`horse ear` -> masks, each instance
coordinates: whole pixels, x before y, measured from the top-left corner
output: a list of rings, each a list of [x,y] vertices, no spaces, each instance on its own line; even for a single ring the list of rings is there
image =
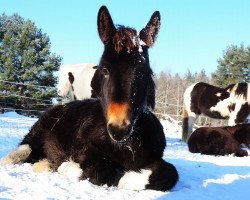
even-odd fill
[[[112,19],[106,6],[103,6],[99,9],[97,22],[98,28],[98,30],[100,38],[104,44],[105,45],[106,45],[110,42],[112,37],[114,34],[116,30],[116,29],[113,23]]]
[[[143,28],[140,32],[140,38],[148,47],[152,47],[157,37],[160,27],[160,13],[159,11],[155,11],[151,17],[145,28]]]

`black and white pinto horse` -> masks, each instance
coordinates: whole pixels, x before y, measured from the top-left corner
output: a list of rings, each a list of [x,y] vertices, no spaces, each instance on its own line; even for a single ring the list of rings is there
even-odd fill
[[[80,64],[68,65],[64,65],[60,66],[58,77],[58,83],[57,94],[62,97],[64,97],[68,94],[70,94],[71,98],[71,100],[84,100],[82,99],[93,97],[92,93],[91,82],[96,70],[96,64],[92,63],[82,63]]]
[[[195,120],[201,113],[209,117],[219,119],[228,119],[228,125],[232,126],[239,123],[245,123],[246,119],[250,112],[250,83],[244,83],[232,84],[224,88],[217,87],[203,82],[199,82],[192,85],[186,89],[184,94],[183,109],[183,125],[182,140],[187,141],[191,134]]]
[[[27,162],[34,163],[33,171],[41,171],[56,170],[61,174],[72,180],[87,179],[94,184],[101,185],[116,186],[120,188],[136,190],[151,189],[165,191],[174,187],[178,180],[178,174],[175,167],[162,159],[163,153],[166,143],[162,126],[154,114],[149,110],[149,106],[154,107],[154,93],[155,87],[152,77],[153,73],[149,65],[148,48],[154,44],[160,27],[160,13],[156,11],[146,26],[138,35],[135,29],[122,26],[115,27],[107,9],[104,5],[98,12],[98,29],[99,35],[104,45],[104,51],[100,61],[99,67],[102,77],[99,78],[101,88],[100,92],[101,98],[70,102],[70,103],[53,107],[42,115],[22,141],[17,149],[2,160],[3,163],[12,163]]]

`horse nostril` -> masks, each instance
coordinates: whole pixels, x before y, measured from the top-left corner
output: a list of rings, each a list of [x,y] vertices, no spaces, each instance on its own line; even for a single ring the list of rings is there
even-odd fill
[[[124,127],[124,128],[129,126],[130,125],[130,121],[128,120],[123,120],[122,127]]]
[[[129,134],[128,131],[129,127],[128,129],[128,125],[122,124],[122,126],[118,126],[111,123],[109,124],[108,124],[107,128],[110,135],[112,139],[116,141],[120,141],[127,138],[128,134]]]

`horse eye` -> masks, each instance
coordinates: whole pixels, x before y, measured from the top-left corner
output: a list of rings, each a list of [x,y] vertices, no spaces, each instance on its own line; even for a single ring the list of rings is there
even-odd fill
[[[109,72],[107,68],[103,67],[102,70],[102,72],[105,78],[108,78],[109,74]]]

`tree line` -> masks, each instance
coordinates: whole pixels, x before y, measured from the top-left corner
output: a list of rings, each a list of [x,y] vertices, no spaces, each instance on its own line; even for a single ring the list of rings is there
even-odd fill
[[[26,20],[17,14],[9,16],[3,13],[0,17],[0,107],[4,108],[8,107],[22,110],[44,110],[53,104],[53,100],[57,97],[56,90],[57,78],[55,74],[60,66],[62,58],[51,52],[51,45],[49,36],[40,29],[35,26],[34,22],[28,19]],[[156,89],[156,113],[164,114],[168,114],[179,121],[181,115],[182,107],[183,94],[186,88],[193,83],[203,81],[215,85],[223,87],[233,83],[242,82],[249,82],[250,78],[250,46],[246,47],[242,44],[240,46],[234,45],[229,45],[224,52],[222,58],[218,58],[218,66],[216,71],[210,75],[206,74],[204,69],[193,74],[188,70],[184,76],[177,74],[173,75],[167,72],[162,72],[155,76]]]

